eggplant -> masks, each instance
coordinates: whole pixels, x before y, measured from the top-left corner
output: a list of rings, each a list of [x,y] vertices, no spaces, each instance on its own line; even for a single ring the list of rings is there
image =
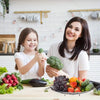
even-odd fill
[[[100,85],[99,85],[95,87],[97,90],[100,90]]]
[[[33,87],[45,87],[47,84],[47,82],[43,80],[39,79],[31,79],[29,82],[29,84]]]
[[[100,85],[100,82],[93,81],[89,81],[93,83],[94,87],[98,87],[96,86]]]

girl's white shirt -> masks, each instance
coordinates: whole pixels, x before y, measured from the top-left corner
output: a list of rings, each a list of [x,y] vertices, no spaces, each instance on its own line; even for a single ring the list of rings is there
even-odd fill
[[[89,65],[88,56],[86,52],[86,51],[83,50],[80,52],[78,57],[77,60],[73,61],[75,60],[69,60],[69,59],[72,55],[72,54],[67,52],[65,49],[64,53],[65,51],[65,58],[61,57],[58,51],[58,49],[59,43],[55,43],[57,44],[53,44],[50,48],[48,52],[48,57],[53,56],[55,56],[59,58],[63,64],[64,66],[62,70],[68,74],[70,78],[71,77],[74,77],[72,76],[77,77],[78,77],[78,71],[89,70]]]
[[[20,73],[21,80],[22,79],[27,79],[38,78],[39,79],[40,78],[37,73],[38,71],[39,66],[37,62],[33,65],[33,66],[27,73],[23,75]],[[30,55],[26,55],[24,52],[16,52],[14,56],[16,60],[16,58],[18,58],[22,61],[24,65],[25,65],[31,61],[34,57],[34,55],[28,56]]]

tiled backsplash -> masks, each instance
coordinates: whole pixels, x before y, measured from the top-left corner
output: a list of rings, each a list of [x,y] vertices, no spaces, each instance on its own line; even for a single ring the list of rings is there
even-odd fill
[[[100,19],[91,19],[90,16],[92,12],[77,12],[69,13],[68,10],[73,9],[90,9],[99,7],[100,1],[98,0],[93,0],[92,2],[90,0],[87,0],[86,4],[84,1],[80,2],[79,0],[59,0],[60,1],[54,0],[19,0],[21,1],[14,0],[10,0],[10,3],[9,14],[6,14],[4,19],[1,15],[0,18],[0,34],[15,34],[16,36],[16,45],[17,47],[18,38],[20,33],[23,28],[27,27],[31,27],[35,29],[38,33],[39,37],[39,47],[41,47],[47,51],[52,43],[61,41],[63,38],[63,36],[65,25],[70,18],[74,16],[79,16],[85,18],[87,21],[88,22],[91,35],[92,43],[93,45],[93,42],[98,42],[100,46],[100,27],[99,29],[100,23]],[[42,10],[49,10],[52,12],[48,13],[48,18],[44,18],[44,13],[43,16],[43,24],[40,24],[40,22],[30,22],[24,21],[20,19],[20,16],[25,15],[23,16],[31,15],[33,14],[14,14],[14,11],[33,11],[31,10],[35,11]],[[77,4],[77,8],[75,5],[72,5],[72,2],[75,4]],[[93,3],[94,6],[95,7],[91,6]],[[38,16],[40,15],[38,14],[34,14]],[[91,5],[90,6],[90,1],[91,3]],[[100,11],[98,11],[99,12],[100,14]]]
[[[89,80],[100,82],[100,65],[99,67],[100,63],[99,59],[100,61],[100,56],[96,55],[92,55],[91,57],[90,55],[90,62],[89,60],[90,68],[88,74],[88,79],[91,79]],[[13,72],[17,72],[15,69],[15,65],[14,56],[13,55],[9,56],[5,55],[6,56],[2,55],[4,56],[0,56],[0,66],[5,67],[7,68],[8,72],[9,73]],[[95,59],[95,63],[94,61]],[[8,61],[8,59],[9,59],[9,60]]]

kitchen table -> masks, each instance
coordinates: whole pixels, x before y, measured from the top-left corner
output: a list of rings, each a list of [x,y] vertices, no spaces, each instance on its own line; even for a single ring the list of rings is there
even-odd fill
[[[100,100],[100,96],[95,95],[93,94],[93,90],[89,91],[90,92],[79,94],[81,95],[77,94],[75,95],[65,94],[53,91],[53,89],[52,91],[50,87],[48,90],[48,92],[43,91],[47,88],[49,87],[32,87],[28,85],[24,85],[24,89],[19,91],[19,90],[14,91],[14,92],[15,93],[11,94],[0,95],[0,100]]]

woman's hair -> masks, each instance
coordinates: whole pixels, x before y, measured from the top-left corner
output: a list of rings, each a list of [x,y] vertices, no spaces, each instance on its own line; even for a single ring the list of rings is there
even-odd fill
[[[81,50],[85,50],[88,54],[89,56],[89,51],[91,47],[91,42],[90,35],[87,22],[85,22],[87,21],[79,17],[72,17],[74,18],[70,19],[68,23],[66,24],[64,32],[63,40],[59,47],[59,54],[63,57],[65,57],[64,49],[68,51],[66,52],[69,52],[67,44],[66,34],[66,30],[69,26],[71,23],[76,22],[80,22],[82,26],[82,28],[81,37],[76,40],[75,46],[71,53],[73,53],[73,55],[68,59],[73,60],[73,59],[76,60]]]
[[[34,29],[30,28],[26,28],[22,30],[20,34],[17,48],[17,52],[20,52],[21,45],[23,44],[27,36],[32,32],[35,34],[36,34],[37,38],[37,42],[38,40],[38,35],[36,31]],[[17,64],[15,67],[16,70],[18,70]],[[37,50],[37,48],[34,49]]]

